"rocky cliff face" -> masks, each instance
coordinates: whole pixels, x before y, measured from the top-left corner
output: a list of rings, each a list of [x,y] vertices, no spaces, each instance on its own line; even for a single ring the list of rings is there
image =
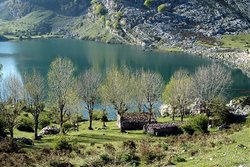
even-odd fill
[[[212,37],[224,34],[232,34],[240,32],[249,32],[250,25],[249,18],[249,1],[231,0],[213,0],[209,1],[193,0],[162,0],[156,1],[149,7],[145,7],[142,0],[126,1],[124,2],[112,0],[100,0],[99,2],[104,5],[108,12],[106,18],[111,22],[119,21],[119,28],[116,33],[130,41],[140,44],[155,47],[160,45],[173,46],[184,45],[186,46],[198,40],[209,42],[209,43],[213,43]],[[157,7],[162,4],[165,4],[165,11],[161,12],[157,12]],[[117,13],[122,14],[119,18],[113,16]]]
[[[90,0],[26,0],[0,0],[0,6],[1,7],[9,12],[7,14],[13,18],[21,18],[34,11],[48,10],[52,11],[57,15],[67,16],[67,18],[72,17],[71,25],[64,26],[60,21],[60,28],[70,36],[74,37],[85,38],[86,20],[90,24],[102,20],[99,31],[103,29],[114,36],[121,41],[133,44],[143,45],[155,48],[164,47],[192,47],[198,40],[210,44],[217,44],[214,38],[224,34],[233,34],[241,32],[250,32],[250,0],[166,0],[155,0],[150,6],[146,7],[143,0],[92,0],[92,4]],[[160,13],[158,10],[159,5],[164,5],[164,9]],[[107,12],[101,14],[97,12],[101,8]],[[0,18],[4,15],[0,12]],[[6,11],[4,16],[6,17]]]

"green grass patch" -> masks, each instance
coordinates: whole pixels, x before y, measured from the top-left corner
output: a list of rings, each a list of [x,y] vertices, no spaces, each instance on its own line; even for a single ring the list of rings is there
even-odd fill
[[[222,47],[229,48],[244,50],[250,49],[250,34],[239,34],[237,35],[223,35],[221,41],[222,43]]]

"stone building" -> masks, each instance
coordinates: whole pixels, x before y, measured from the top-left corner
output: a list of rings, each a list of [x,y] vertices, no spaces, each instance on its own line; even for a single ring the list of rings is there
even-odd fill
[[[120,129],[121,125],[123,126],[124,130],[142,130],[144,126],[144,125],[148,124],[149,116],[149,114],[144,112],[142,113],[127,113],[125,114],[122,122],[121,122],[119,114],[117,117],[117,124]],[[151,123],[157,123],[156,118],[154,115],[151,120]]]

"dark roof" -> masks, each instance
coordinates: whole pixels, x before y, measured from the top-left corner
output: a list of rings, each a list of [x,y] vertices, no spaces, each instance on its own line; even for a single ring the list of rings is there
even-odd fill
[[[143,113],[126,113],[124,116],[124,120],[122,121],[127,122],[148,122],[149,116],[150,116],[149,113],[145,113],[145,112]],[[152,117],[152,121],[156,121],[155,117],[153,115]]]

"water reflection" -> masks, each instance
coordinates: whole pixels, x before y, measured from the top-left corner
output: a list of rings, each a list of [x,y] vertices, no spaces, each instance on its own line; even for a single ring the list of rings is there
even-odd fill
[[[11,56],[6,56],[6,55],[4,56],[0,54],[0,64],[4,65],[3,66],[2,72],[3,76],[2,74],[2,79],[5,79],[9,74],[13,74],[21,78],[21,74],[20,74],[18,69],[17,68],[17,64],[15,58]]]

